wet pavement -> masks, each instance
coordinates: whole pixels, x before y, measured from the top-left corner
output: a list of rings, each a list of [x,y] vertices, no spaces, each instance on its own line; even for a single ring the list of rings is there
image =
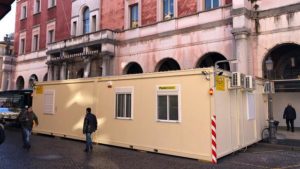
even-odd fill
[[[219,160],[217,165],[190,159],[171,156],[137,151],[115,147],[102,145],[94,145],[94,149],[93,152],[87,153],[83,152],[84,146],[84,142],[55,137],[51,137],[39,135],[33,135],[31,140],[32,144],[32,148],[28,151],[22,148],[21,135],[19,131],[14,129],[6,130],[6,140],[0,147],[0,169],[99,169],[183,169],[210,169],[214,168],[219,169],[243,169],[266,168],[279,168],[300,169],[300,151],[296,151],[283,149],[279,146],[277,147],[267,146],[264,144],[257,144],[225,157]]]

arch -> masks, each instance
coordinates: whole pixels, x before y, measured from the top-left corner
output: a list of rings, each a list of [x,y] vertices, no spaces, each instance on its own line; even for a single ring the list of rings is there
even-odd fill
[[[16,88],[17,90],[21,90],[25,88],[24,87],[25,82],[23,77],[22,76],[18,76],[17,80],[16,81]]]
[[[217,61],[226,60],[227,60],[226,57],[219,53],[215,52],[210,52],[208,53],[207,53],[201,57],[198,61],[196,65],[196,68],[202,68],[209,67],[213,67]],[[230,66],[228,62],[224,62],[226,63],[222,63],[218,64],[219,68],[230,71]]]
[[[156,73],[157,72],[167,71],[180,70],[180,66],[177,61],[171,58],[164,58],[166,59],[162,59],[157,65],[155,69]]]
[[[29,79],[28,84],[29,88],[33,88],[35,82],[38,82],[38,78],[36,74],[32,74]]]
[[[90,29],[90,11],[88,7],[84,7],[82,15],[82,24],[83,28],[82,31],[83,29],[83,34],[85,34],[89,33]]]
[[[272,59],[273,63],[273,69],[269,74],[269,78],[272,79],[298,79],[300,76],[300,54],[299,56],[300,50],[300,46],[299,44],[291,43],[285,43],[277,45],[270,50],[268,52],[265,56],[262,62],[263,77],[267,79],[268,72],[265,63],[268,58]]]
[[[124,69],[123,74],[136,74],[143,73],[143,69],[142,68],[138,63],[134,62],[129,62],[131,63],[128,63]]]
[[[77,70],[77,78],[83,78],[84,76],[84,69],[82,67],[81,70],[80,68],[78,72]]]
[[[43,81],[47,81],[48,79],[48,73],[46,73],[43,78]]]

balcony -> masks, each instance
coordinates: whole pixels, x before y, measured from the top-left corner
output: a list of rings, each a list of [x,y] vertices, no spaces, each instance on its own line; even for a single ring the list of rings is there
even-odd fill
[[[92,46],[98,44],[103,44],[101,45],[110,44],[115,44],[116,42],[114,38],[114,32],[110,30],[103,30],[99,31],[74,37],[67,39],[63,41],[52,43],[47,45],[48,50],[48,54],[60,52],[63,50],[64,51],[66,51],[78,48],[82,48]]]

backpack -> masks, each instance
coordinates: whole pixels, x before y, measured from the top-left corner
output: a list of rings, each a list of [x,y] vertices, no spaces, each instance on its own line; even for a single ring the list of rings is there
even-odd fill
[[[29,121],[29,119],[27,111],[22,111],[19,115],[19,121],[22,125],[23,124]]]

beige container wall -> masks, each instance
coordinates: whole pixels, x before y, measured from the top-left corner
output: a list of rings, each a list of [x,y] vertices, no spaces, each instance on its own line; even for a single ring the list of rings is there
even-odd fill
[[[261,140],[261,132],[265,126],[267,115],[266,117],[267,111],[266,112],[267,102],[264,102],[264,97],[262,93],[263,88],[259,81],[256,86],[256,90],[252,91],[247,91],[240,89],[236,89],[221,91],[216,91],[215,96],[215,110],[217,122],[217,154],[218,158],[222,157],[235,151],[239,149],[243,148]],[[254,105],[250,105],[253,107],[254,106],[255,113],[254,118],[248,120],[248,95],[253,95],[254,99]],[[226,79],[227,81],[230,79]]]
[[[208,92],[210,88],[211,81],[208,81],[202,73],[203,69],[172,72],[148,74],[114,77],[99,79],[77,80],[43,83],[37,84],[43,86],[43,93],[47,90],[55,90],[55,115],[44,114],[44,95],[40,94],[34,93],[33,107],[38,116],[41,124],[33,130],[37,132],[79,139],[84,139],[82,132],[83,119],[85,114],[85,108],[90,106],[97,117],[99,124],[99,128],[94,136],[94,141],[100,143],[120,146],[149,151],[156,149],[159,153],[163,153],[211,161],[211,120],[211,97]],[[170,86],[176,85],[180,88],[179,92],[180,116],[181,122],[176,123],[158,122],[156,118],[157,86],[164,85]],[[133,101],[133,119],[129,120],[115,119],[115,90],[120,87],[128,87],[133,89],[132,99]],[[107,87],[110,80],[112,84],[112,88]],[[208,72],[212,69],[204,69]]]
[[[44,112],[44,95],[34,93],[33,102],[33,109],[37,114],[39,118],[40,124],[36,130],[42,133],[52,133],[55,135],[63,136],[65,135],[70,138],[83,139],[82,134],[82,127],[83,121],[85,114],[85,108],[88,107],[95,109],[96,107],[94,103],[94,97],[96,97],[97,92],[95,92],[95,82],[88,80],[83,82],[75,81],[68,81],[71,83],[55,83],[43,84],[43,91],[51,90],[55,92],[55,105],[54,103],[55,114],[51,115],[42,113]]]

